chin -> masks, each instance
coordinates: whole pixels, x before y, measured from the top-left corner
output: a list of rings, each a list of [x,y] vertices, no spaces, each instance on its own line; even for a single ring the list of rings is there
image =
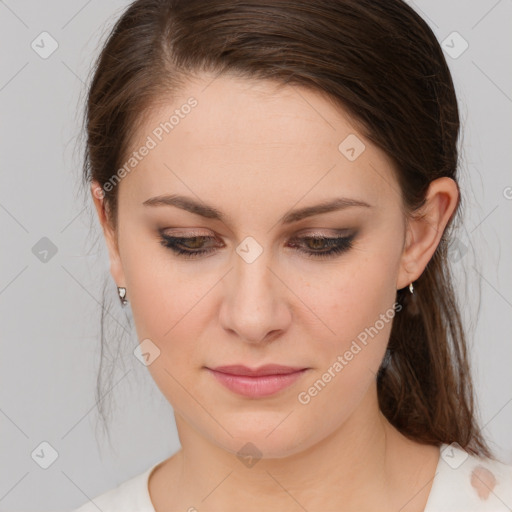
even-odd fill
[[[287,414],[271,414],[269,419],[252,417],[240,422],[230,422],[222,423],[233,437],[223,432],[222,438],[215,439],[215,443],[220,447],[236,456],[242,461],[247,456],[250,464],[252,459],[278,459],[288,457],[301,452],[316,442],[312,438],[314,434],[309,437],[307,431],[290,418],[283,421]]]

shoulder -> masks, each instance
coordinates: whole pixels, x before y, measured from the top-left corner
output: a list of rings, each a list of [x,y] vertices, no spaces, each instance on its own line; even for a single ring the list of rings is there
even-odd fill
[[[456,443],[444,444],[440,447],[440,456],[427,504],[424,512],[454,512],[458,511],[471,512],[501,512],[510,511],[512,506],[512,465],[488,458],[483,458],[470,454],[464,450]]]
[[[116,487],[106,491],[73,510],[70,512],[98,512],[99,509],[103,512],[117,512],[121,511],[128,512],[155,512],[150,497],[148,487],[148,482],[150,474],[160,462],[133,477],[123,482]]]

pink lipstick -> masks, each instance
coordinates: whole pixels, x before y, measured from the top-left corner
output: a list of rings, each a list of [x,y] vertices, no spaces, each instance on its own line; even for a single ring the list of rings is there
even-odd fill
[[[237,365],[221,366],[213,368],[207,368],[217,380],[230,390],[238,394],[252,398],[258,398],[272,395],[289,386],[300,378],[309,368],[298,368],[280,365],[270,364],[254,369],[241,365]]]

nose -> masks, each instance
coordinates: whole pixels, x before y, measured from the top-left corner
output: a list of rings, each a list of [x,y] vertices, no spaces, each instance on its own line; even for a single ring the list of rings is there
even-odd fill
[[[271,341],[287,330],[292,318],[291,310],[287,301],[287,288],[271,265],[265,251],[254,261],[249,263],[236,254],[234,268],[224,279],[224,295],[220,311],[220,322],[223,328],[232,333],[236,334],[241,341],[252,344],[259,344]]]

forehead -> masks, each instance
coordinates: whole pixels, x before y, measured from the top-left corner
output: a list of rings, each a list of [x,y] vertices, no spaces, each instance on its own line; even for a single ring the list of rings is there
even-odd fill
[[[146,116],[130,149],[136,151],[144,146],[151,147],[137,162],[133,170],[121,182],[121,188],[130,189],[130,197],[140,202],[152,196],[167,193],[191,193],[209,203],[223,205],[234,195],[247,206],[279,203],[304,205],[336,195],[342,195],[361,199],[383,207],[387,199],[397,202],[396,189],[391,170],[392,164],[385,154],[361,135],[342,110],[316,91],[293,85],[285,85],[224,75],[218,77],[203,75],[191,81],[173,100],[159,102]]]

